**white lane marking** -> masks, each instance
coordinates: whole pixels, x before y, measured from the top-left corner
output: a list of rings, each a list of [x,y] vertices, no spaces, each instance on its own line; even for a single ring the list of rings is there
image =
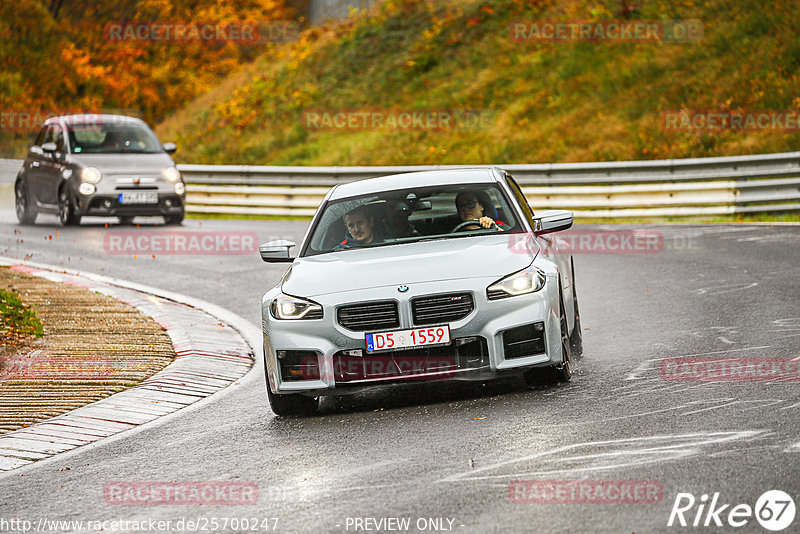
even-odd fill
[[[784,399],[765,399],[743,400],[737,400],[733,398],[725,398],[720,399],[701,401],[693,401],[688,404],[705,404],[715,402],[722,402],[722,404],[689,412],[685,412],[681,414],[682,416],[694,414],[740,404],[756,404],[756,406],[741,409],[741,411],[748,411],[756,409],[761,409],[765,407],[786,402]]]
[[[743,411],[748,411],[755,410],[774,405],[779,404],[786,402],[786,400],[782,399],[762,399],[760,400],[745,400],[740,402],[745,403],[764,403],[748,408],[741,410]]]
[[[731,341],[725,337],[723,336],[718,336],[718,339],[723,342],[727,344],[735,344],[735,342]]]
[[[697,353],[681,356],[678,357],[684,358],[688,358],[707,355],[718,354],[751,350],[755,350],[768,348],[772,347],[769,345],[764,346],[748,347],[736,349],[728,349],[716,351]]]
[[[800,443],[796,443],[796,444],[790,446],[783,451],[785,452],[800,452]]]
[[[682,413],[681,416],[685,416],[714,410],[734,405],[739,404],[739,400],[730,399],[726,399],[730,401],[718,405],[705,408]],[[726,400],[724,399],[718,399],[721,400]]]
[[[741,440],[750,440],[772,434],[766,430],[700,433],[677,435],[661,435],[579,443],[500,462],[469,471],[448,476],[438,482],[454,482],[466,480],[480,480],[510,478],[608,470],[645,464],[663,462],[700,454],[703,447]],[[497,474],[481,474],[515,464],[523,464],[537,459],[542,469],[531,471]],[[571,456],[567,454],[574,450],[582,452],[592,448],[597,449],[597,453]],[[552,464],[556,469],[546,469],[547,464]],[[584,463],[570,468],[571,463]]]
[[[611,389],[610,392],[614,392],[632,389],[633,388],[637,388],[641,386],[641,384],[628,384],[620,386]],[[630,376],[634,373],[629,373],[628,377],[629,376]],[[629,380],[627,377],[625,380]]]
[[[640,375],[656,369],[649,364],[652,362],[659,362],[663,358],[652,358],[644,361],[639,364],[624,380],[628,381],[631,380],[638,380],[646,377]]]
[[[800,402],[798,402],[796,403],[786,407],[780,408],[783,410],[791,409],[800,407]]]
[[[617,396],[618,400],[624,398],[626,399],[638,396],[646,395],[650,395],[661,392],[676,393],[693,389],[713,389],[713,383],[700,383],[687,386],[682,383],[677,383],[679,384],[667,385],[661,387],[644,389],[640,391],[624,393]]]
[[[740,291],[755,287],[760,283],[756,282],[743,285],[741,284],[731,284],[716,286],[712,286],[705,288],[701,288],[691,291],[698,295],[717,295]]]
[[[745,451],[764,450],[773,450],[781,448],[779,445],[757,445],[759,446],[745,447],[739,447],[732,449],[711,453],[710,452],[709,456],[715,458],[727,455],[744,453]]]

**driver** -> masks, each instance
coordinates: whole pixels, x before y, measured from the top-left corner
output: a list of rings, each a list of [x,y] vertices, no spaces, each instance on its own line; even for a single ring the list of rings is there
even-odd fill
[[[463,227],[463,229],[472,230],[483,228],[491,228],[495,225],[498,230],[506,230],[506,225],[500,221],[495,221],[490,217],[485,215],[488,198],[480,199],[486,196],[477,191],[469,190],[459,192],[456,197],[455,202],[459,217],[462,222],[473,220],[478,221],[474,224]]]
[[[345,240],[334,248],[334,250],[343,250],[348,248],[364,246],[380,241],[377,236],[374,221],[374,216],[370,214],[368,209],[363,205],[355,208],[349,212],[344,217],[344,221],[347,231],[347,235]]]
[[[121,142],[120,133],[112,130],[108,130],[102,143],[101,148],[103,149],[107,149],[107,151],[113,151],[121,148]]]

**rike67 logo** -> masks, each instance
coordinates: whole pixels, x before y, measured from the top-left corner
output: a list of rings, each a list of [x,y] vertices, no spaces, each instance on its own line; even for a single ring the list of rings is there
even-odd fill
[[[720,492],[714,493],[709,502],[709,494],[703,494],[698,500],[691,493],[678,493],[674,502],[667,526],[694,527],[702,526],[707,527],[720,527],[727,526],[735,528],[742,527],[749,524],[754,517],[764,529],[771,531],[781,531],[787,529],[794,521],[796,513],[795,503],[791,496],[781,490],[770,490],[761,495],[757,500],[753,508],[748,504],[733,505],[720,501]]]

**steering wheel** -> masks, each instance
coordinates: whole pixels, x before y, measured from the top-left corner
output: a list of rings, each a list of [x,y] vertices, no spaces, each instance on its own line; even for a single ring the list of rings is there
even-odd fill
[[[452,233],[458,232],[463,230],[468,226],[475,225],[479,226],[479,229],[485,229],[481,226],[479,218],[471,220],[465,221],[457,225],[451,232]],[[500,230],[499,226],[493,222],[493,227],[498,230]]]

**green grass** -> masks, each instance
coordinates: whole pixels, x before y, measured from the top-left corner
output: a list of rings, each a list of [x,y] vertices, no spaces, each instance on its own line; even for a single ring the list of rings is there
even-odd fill
[[[17,295],[11,292],[4,290],[0,290],[0,321],[3,323],[0,326],[0,337],[4,341],[10,338],[29,337],[29,336],[40,337],[43,335],[43,328],[41,323],[33,310],[23,303]]]

